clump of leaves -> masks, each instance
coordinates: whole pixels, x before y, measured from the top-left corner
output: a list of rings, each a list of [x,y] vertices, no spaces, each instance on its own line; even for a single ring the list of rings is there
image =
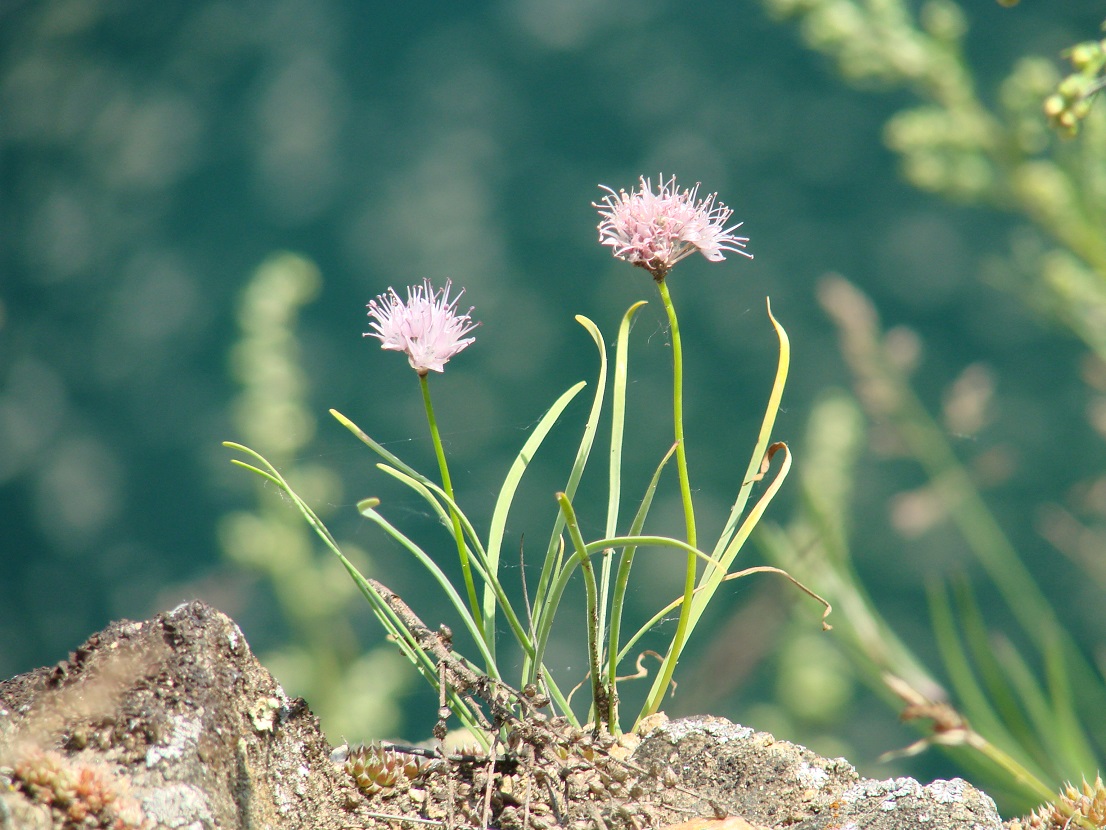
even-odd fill
[[[505,695],[536,709],[548,705],[574,728],[585,722],[619,733],[619,665],[638,649],[638,642],[670,613],[678,613],[676,628],[637,720],[657,712],[684,647],[712,598],[725,582],[760,572],[779,573],[823,604],[828,615],[830,605],[781,569],[762,565],[731,572],[733,563],[788,474],[792,459],[786,444],[770,440],[790,364],[788,335],[767,308],[780,347],[777,370],[756,442],[728,518],[709,553],[700,546],[686,452],[683,418],[683,353],[675,306],[666,280],[675,264],[696,251],[712,262],[723,261],[725,251],[743,253],[747,239],[733,234],[739,225],[725,226],[733,212],[712,195],[699,199],[697,186],[687,191],[662,178],[656,191],[643,176],[640,189],[629,193],[605,188],[607,195],[598,205],[600,241],[613,255],[647,271],[656,283],[669,323],[673,360],[673,444],[658,464],[627,524],[621,513],[629,335],[633,319],[645,301],[633,304],[622,318],[614,351],[613,375],[610,379],[606,339],[592,320],[576,316],[597,347],[599,370],[592,401],[567,482],[552,494],[558,509],[535,587],[522,584],[527,613],[520,614],[499,575],[508,517],[521,481],[544,440],[586,384],[579,381],[560,396],[537,423],[507,473],[482,539],[455,494],[431,396],[429,378],[474,341],[471,311],[460,313],[449,282],[438,291],[428,282],[409,288],[405,301],[393,288],[369,304],[372,332],[385,350],[403,352],[417,375],[439,469],[439,481],[432,480],[390,452],[347,417],[333,410],[332,415],[383,460],[376,467],[417,494],[449,532],[460,562],[463,585],[456,587],[433,556],[382,515],[380,498],[362,499],[358,511],[414,556],[440,588],[478,654],[481,680],[446,653],[453,648],[451,631],[431,634],[382,583],[366,579],[345,555],[320,519],[268,460],[241,444],[225,444],[252,459],[233,462],[262,476],[285,493],[346,568],[401,651],[439,692],[443,711],[456,713],[479,739],[485,740],[478,714],[462,699],[471,689],[503,686],[497,639],[504,621],[524,657],[518,693]],[[585,586],[588,674],[577,685],[590,684],[591,700],[584,716],[574,711],[566,682],[545,664],[553,623],[566,589],[578,570]],[[686,559],[683,591],[627,638],[622,627],[630,576],[637,553],[675,551]],[[605,415],[610,429],[606,517],[582,522],[574,500]],[[684,539],[647,534],[644,529],[662,474],[675,456],[686,534]],[[585,539],[583,527],[601,522],[605,530],[595,539]],[[381,788],[390,780],[382,757],[381,780],[368,779]],[[764,489],[748,506],[758,485]]]

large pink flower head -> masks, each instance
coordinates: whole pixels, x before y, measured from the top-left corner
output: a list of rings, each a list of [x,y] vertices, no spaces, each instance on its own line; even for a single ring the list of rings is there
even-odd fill
[[[748,239],[733,234],[743,223],[725,227],[733,211],[717,200],[716,192],[702,199],[698,198],[699,183],[689,190],[678,189],[674,175],[666,183],[661,176],[655,193],[649,179],[640,177],[640,189],[628,193],[600,185],[607,193],[602,202],[593,204],[599,211],[601,220],[598,226],[600,244],[611,247],[614,256],[646,269],[660,282],[675,263],[697,250],[711,262],[723,261],[727,250],[752,258],[744,249]]]
[[[464,289],[452,300],[448,297],[452,282],[447,280],[444,288],[435,292],[428,278],[421,286],[409,286],[406,304],[392,287],[368,304],[371,327],[375,330],[364,334],[380,339],[383,349],[401,351],[407,354],[410,365],[423,377],[430,371],[443,372],[445,363],[476,339],[464,336],[480,324],[470,321],[471,307],[466,314],[457,314],[456,307]]]

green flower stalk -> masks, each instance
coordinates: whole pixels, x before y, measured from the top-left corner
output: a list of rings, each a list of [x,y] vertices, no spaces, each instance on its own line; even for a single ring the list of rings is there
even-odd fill
[[[472,308],[464,314],[457,314],[457,304],[464,290],[450,301],[451,281],[447,280],[444,288],[435,292],[429,280],[424,280],[423,286],[411,286],[405,303],[392,287],[368,304],[373,331],[364,334],[380,339],[383,349],[405,352],[411,366],[418,373],[425,408],[441,476],[443,489],[452,503],[456,501],[445,455],[431,400],[427,377],[430,371],[443,372],[445,363],[473,342],[476,338],[464,337],[478,325],[470,319]],[[456,510],[450,509],[450,516],[466,588],[474,619],[481,621],[480,609],[461,522]],[[490,632],[484,631],[485,640],[490,646],[493,641]]]
[[[440,434],[434,412],[426,373],[420,373],[419,378],[425,409],[439,467],[443,489],[451,501],[456,502],[456,499]],[[451,508],[450,513],[452,529],[457,546],[469,601],[475,619],[479,622],[481,618],[477,596],[467,549],[459,516],[456,510]],[[490,637],[490,632],[484,630],[485,641],[490,644],[494,642]]]
[[[673,413],[676,454],[682,501],[686,519],[686,528],[687,542],[694,548],[697,544],[697,536],[692,498],[687,466],[683,418],[683,360],[682,343],[675,308],[665,281],[661,278],[657,282],[669,323],[671,336],[673,359]]]

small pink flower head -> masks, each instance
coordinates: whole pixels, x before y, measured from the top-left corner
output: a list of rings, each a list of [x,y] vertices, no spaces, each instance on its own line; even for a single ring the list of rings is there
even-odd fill
[[[744,249],[749,238],[733,235],[742,223],[724,227],[733,211],[717,200],[716,192],[700,200],[697,196],[699,183],[689,190],[678,190],[674,175],[665,183],[661,177],[655,194],[649,179],[640,177],[641,189],[627,194],[625,190],[616,191],[604,185],[599,186],[608,193],[600,203],[593,203],[602,217],[598,227],[600,244],[611,247],[614,256],[646,269],[659,281],[663,280],[673,265],[697,249],[712,263],[725,260],[724,251],[732,251],[752,259]]]
[[[470,320],[471,309],[460,316],[455,308],[464,290],[451,300],[449,296],[451,281],[447,280],[444,288],[435,292],[429,280],[424,280],[423,286],[409,286],[406,304],[392,287],[368,304],[371,327],[375,330],[364,334],[380,339],[383,349],[401,351],[407,354],[410,365],[423,377],[430,371],[443,372],[445,363],[476,339],[463,337],[479,325]]]

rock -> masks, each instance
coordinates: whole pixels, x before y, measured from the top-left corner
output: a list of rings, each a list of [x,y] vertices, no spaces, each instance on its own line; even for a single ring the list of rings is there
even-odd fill
[[[899,828],[998,830],[1003,825],[991,798],[961,779],[939,780],[925,786],[909,777],[881,781],[861,778],[845,759],[825,759],[805,748],[717,717],[684,718],[661,725],[644,737],[632,760],[644,767],[661,767],[675,771],[683,788],[673,788],[668,803],[699,815],[725,814],[741,816],[754,825],[796,828],[863,828],[867,830],[895,830]]]
[[[7,770],[13,789],[0,786],[0,828],[49,827],[281,828],[347,828],[358,824],[344,805],[358,793],[329,761],[330,748],[303,700],[291,700],[252,654],[240,629],[231,619],[201,602],[186,604],[146,622],[119,622],[94,635],[63,662],[0,683],[0,767]]]
[[[992,800],[960,779],[923,786],[909,778],[880,781],[861,779],[847,761],[824,759],[803,748],[718,718],[659,719],[623,765],[645,785],[635,787],[620,774],[617,790],[607,791],[597,784],[587,804],[522,807],[519,772],[485,775],[492,763],[447,767],[450,798],[470,797],[472,809],[451,813],[423,781],[392,802],[366,798],[331,757],[332,751],[304,701],[289,699],[251,652],[237,624],[213,608],[195,601],[142,623],[118,622],[92,637],[63,662],[0,683],[0,828],[187,828],[193,830],[268,828],[276,830],[396,827],[400,821],[380,817],[404,804],[445,817],[480,816],[484,804],[492,804],[491,823],[496,825],[500,808],[537,825],[664,826],[702,818],[702,828],[739,826],[809,828],[912,828],[996,830],[1002,826]],[[592,762],[572,758],[574,772]],[[736,817],[727,824],[708,821],[725,816]]]

